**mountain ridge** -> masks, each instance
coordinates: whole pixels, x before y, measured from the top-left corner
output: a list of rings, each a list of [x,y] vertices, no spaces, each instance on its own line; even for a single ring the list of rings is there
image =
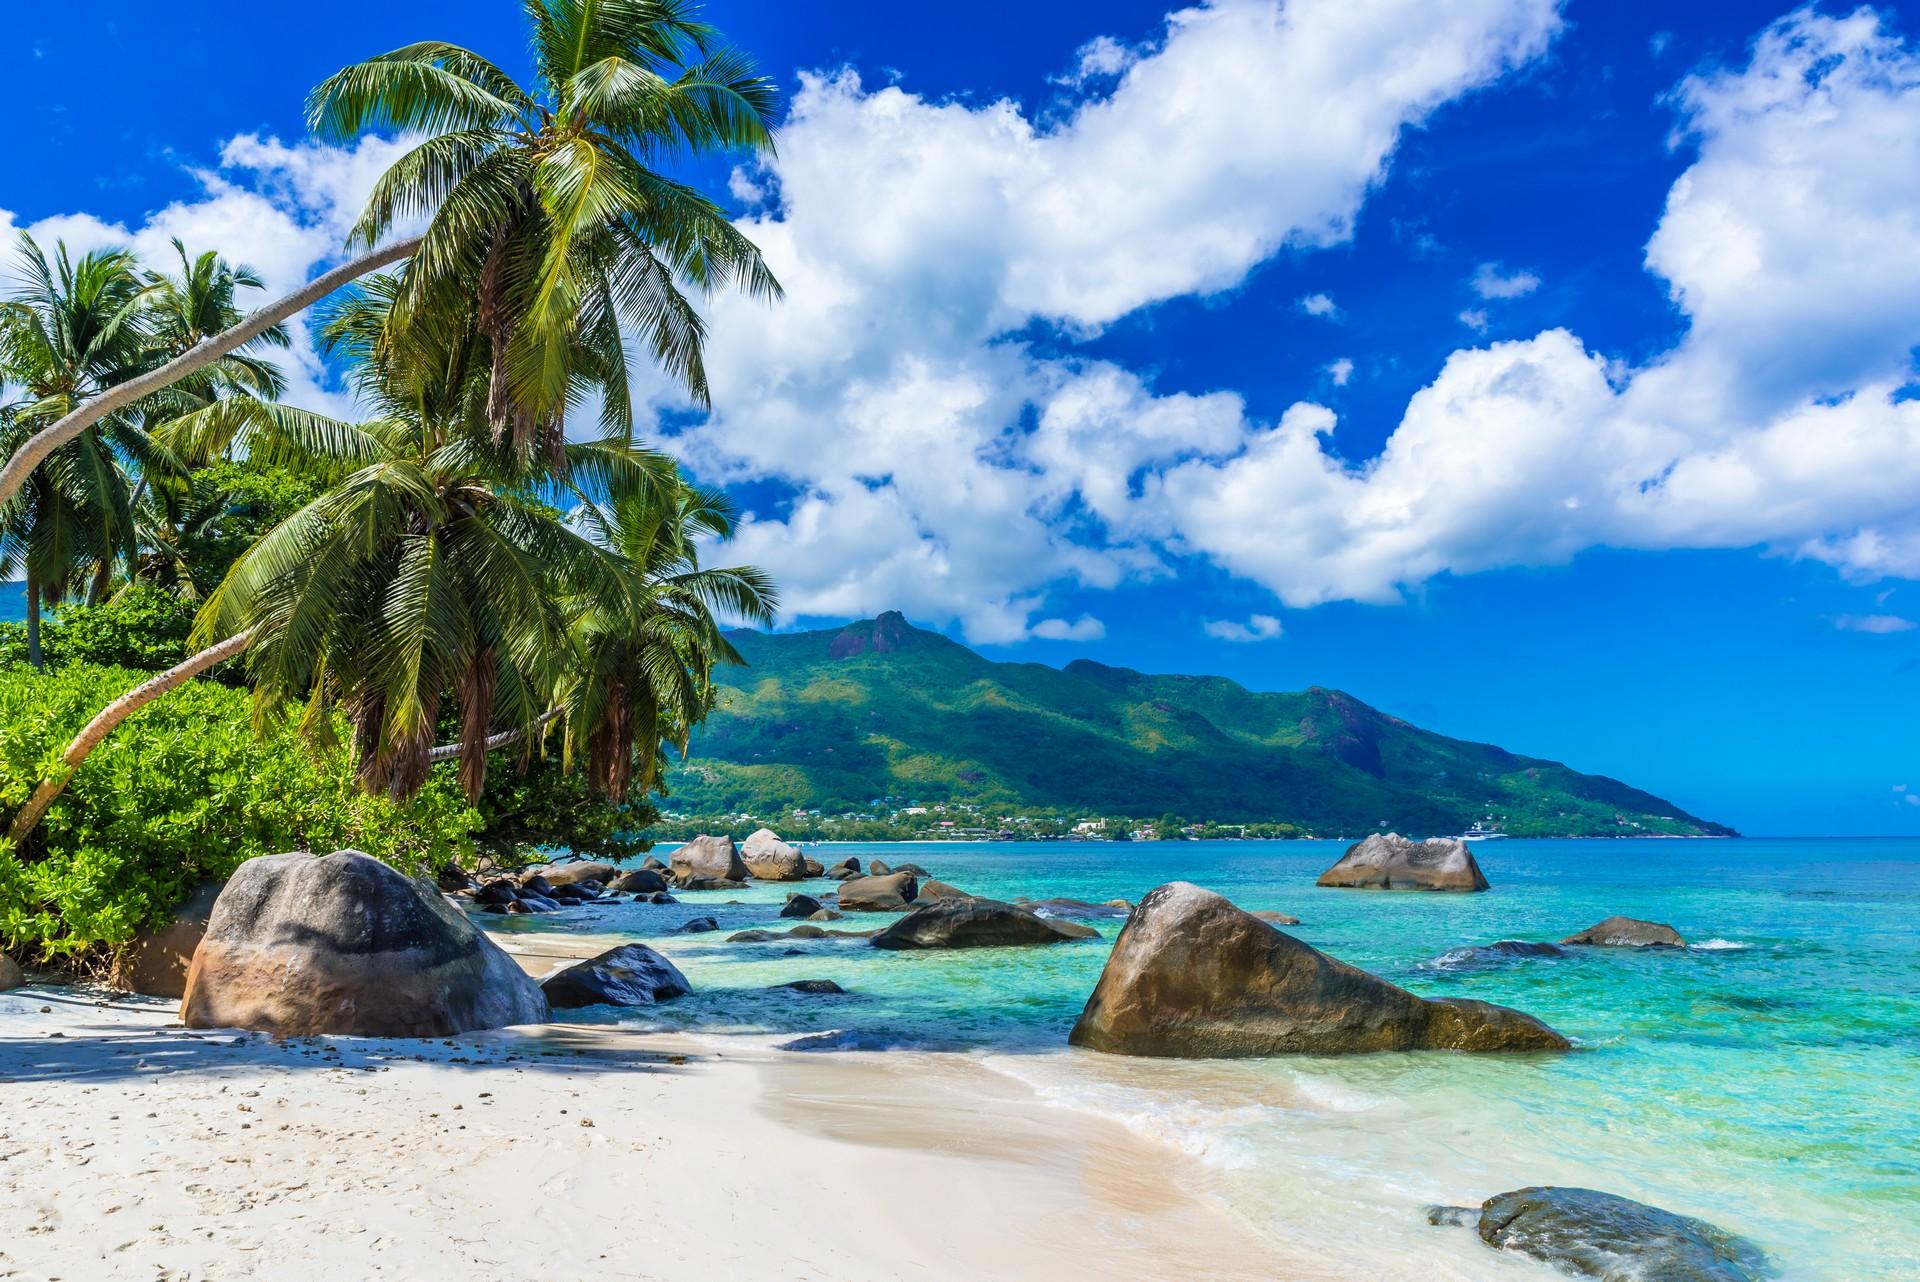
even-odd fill
[[[1069,811],[1147,818],[1170,814],[1225,823],[1288,823],[1308,831],[1346,834],[1385,826],[1416,833],[1458,832],[1487,819],[1515,835],[1738,835],[1619,780],[1575,771],[1560,762],[1439,735],[1326,686],[1291,692],[1257,692],[1221,675],[1151,674],[1078,657],[1062,667],[992,660],[891,610],[838,628],[789,633],[729,632],[749,666],[720,670],[721,704],[694,737],[690,760],[669,771],[669,806],[693,813],[870,812],[908,803],[972,802],[987,809]]]

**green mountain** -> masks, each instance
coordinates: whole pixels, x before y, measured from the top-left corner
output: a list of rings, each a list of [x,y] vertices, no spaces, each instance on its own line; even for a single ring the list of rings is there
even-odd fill
[[[1385,827],[1420,835],[1457,832],[1490,815],[1513,835],[1734,834],[1643,791],[1552,762],[1427,732],[1336,690],[1258,693],[1222,677],[1150,675],[1079,659],[1060,670],[1039,664],[995,662],[891,612],[835,630],[779,634],[731,633],[749,666],[722,670],[722,704],[699,731],[689,761],[671,771],[668,806],[681,813],[775,815],[799,808],[880,814],[908,803],[975,802],[986,812],[1051,810],[1149,818],[1171,813],[1192,821],[1290,823],[1325,836]]]

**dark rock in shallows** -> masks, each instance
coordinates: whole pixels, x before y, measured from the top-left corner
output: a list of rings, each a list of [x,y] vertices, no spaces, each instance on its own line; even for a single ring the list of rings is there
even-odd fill
[[[541,895],[529,893],[523,893],[517,902],[522,907],[531,912],[548,912],[559,911],[563,906],[560,901]]]
[[[829,878],[837,880],[844,880],[862,876],[861,863],[857,858],[849,857],[826,869],[824,875]]]
[[[809,995],[843,995],[847,991],[835,981],[824,979],[808,979],[789,982],[772,986],[777,990],[786,990]]]
[[[761,928],[757,928],[738,932],[728,937],[726,942],[733,943],[755,943],[775,941],[784,938],[782,934]]]
[[[825,874],[825,867],[817,860],[803,856],[803,868],[805,877],[812,879],[822,878]]]
[[[1669,925],[1621,916],[1613,916],[1561,941],[1564,945],[1581,946],[1680,948],[1686,947],[1683,937]]]
[[[496,903],[486,903],[478,905],[479,911],[486,914],[507,914],[510,910],[510,906]],[[516,902],[512,907],[519,907]]]
[[[550,897],[554,887],[541,873],[532,872],[521,875],[518,885],[521,894]]]
[[[844,911],[906,911],[919,893],[918,883],[911,873],[895,873],[886,875],[870,875],[843,882],[837,898],[838,907]]]
[[[1502,940],[1489,944],[1454,948],[1422,964],[1423,968],[1440,971],[1459,971],[1498,966],[1529,959],[1566,957],[1569,953],[1562,946],[1545,942]]]
[[[0,992],[8,991],[24,985],[26,981],[25,976],[18,964],[3,954],[0,954]]]
[[[184,995],[188,970],[224,883],[209,882],[201,884],[187,900],[173,909],[170,922],[160,928],[142,931],[116,956],[109,980],[112,986],[145,995],[178,999]]]
[[[645,945],[636,943],[620,946],[556,972],[541,983],[548,1000],[555,1009],[570,1009],[595,1005],[643,1006],[689,994],[693,990],[683,974],[665,957]]]
[[[740,855],[750,874],[754,879],[770,881],[796,881],[806,878],[805,860],[797,848],[782,840],[771,829],[761,828],[749,836],[740,848]]]
[[[807,918],[822,910],[822,903],[811,895],[795,894],[789,897],[779,914],[782,918]]]
[[[1043,917],[1085,919],[1124,919],[1132,907],[1123,901],[1116,903],[1097,903],[1068,898],[1048,898],[1044,899],[1019,899],[1014,901],[1016,905],[1035,912]]]
[[[644,897],[647,903],[658,905],[671,905],[679,902],[669,893],[665,891],[660,891]]]
[[[710,917],[700,917],[688,921],[678,928],[679,933],[702,933],[716,931],[720,928],[716,918]]]
[[[359,851],[342,851],[322,857],[301,853],[256,857],[240,865],[219,895],[188,975],[180,1020],[190,1028],[235,1027],[295,1036],[329,1034],[439,1038],[470,1030],[546,1021],[549,1005],[536,984],[427,881],[410,879]]]
[[[530,908],[525,902],[514,900],[502,906],[498,906],[501,912],[514,915],[524,915],[533,913],[534,909]]]
[[[1040,945],[1064,942],[1072,937],[1063,927],[1069,924],[1052,922],[1024,908],[997,901],[974,898],[941,901],[918,909],[897,921],[874,938],[873,947],[892,950]]]
[[[622,873],[610,884],[609,889],[619,893],[644,894],[665,893],[668,888],[667,881],[658,871],[647,868],[639,868]]]
[[[475,894],[474,898],[478,903],[504,905],[510,903],[518,897],[518,889],[515,883],[507,878],[495,878],[484,883]]]
[[[468,873],[456,863],[448,862],[440,867],[435,873],[435,881],[437,888],[446,893],[456,893],[470,889],[473,884],[473,880]]]
[[[1464,840],[1437,838],[1416,842],[1393,833],[1375,834],[1350,847],[1338,862],[1319,877],[1317,884],[1324,887],[1475,892],[1489,890],[1489,885]]]
[[[785,937],[789,939],[814,939],[827,937],[830,933],[818,926],[803,923],[788,930]]]
[[[1533,1051],[1570,1049],[1567,1040],[1530,1015],[1475,1000],[1428,1000],[1329,956],[1234,906],[1223,897],[1188,883],[1176,882],[1157,888],[1142,899],[1122,930],[1069,1040],[1075,1045],[1120,1054],[1195,1058],[1347,1053],[1398,1050]]]
[[[1482,1204],[1477,1228],[1482,1240],[1493,1247],[1514,1250],[1554,1265],[1564,1272],[1608,1282],[1755,1282],[1769,1273],[1765,1256],[1755,1245],[1706,1222],[1592,1189],[1546,1186],[1501,1193]]]
[[[701,835],[671,852],[672,881],[681,888],[690,888],[699,883],[745,882],[750,875],[730,836]]]

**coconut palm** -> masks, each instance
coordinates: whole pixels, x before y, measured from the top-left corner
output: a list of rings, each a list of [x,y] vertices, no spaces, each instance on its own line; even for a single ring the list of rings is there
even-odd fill
[[[391,342],[404,343],[419,324],[450,309],[465,312],[488,341],[487,419],[494,435],[559,461],[575,351],[590,341],[612,362],[624,362],[616,321],[643,340],[655,360],[705,403],[704,323],[685,291],[735,285],[759,296],[776,297],[779,287],[753,245],[709,198],[659,171],[665,162],[718,149],[769,150],[775,91],[745,55],[724,45],[690,0],[523,0],[531,27],[535,83],[525,89],[480,55],[447,42],[420,42],[345,69],[319,86],[309,102],[312,128],[325,139],[347,139],[373,128],[426,136],[377,183],[352,241],[370,245],[409,219],[431,216],[426,235],[404,271]],[[631,431],[625,392],[603,405],[603,423],[611,432]]]

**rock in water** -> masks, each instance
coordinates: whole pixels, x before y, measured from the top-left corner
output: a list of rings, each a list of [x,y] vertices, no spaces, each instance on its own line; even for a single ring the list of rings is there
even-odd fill
[[[1457,947],[1421,964],[1422,968],[1439,971],[1459,971],[1493,967],[1533,958],[1560,958],[1568,955],[1566,949],[1559,945],[1542,942],[1510,940],[1500,940],[1490,944]]]
[[[1261,910],[1253,913],[1252,915],[1263,921],[1276,925],[1293,926],[1301,924],[1299,919],[1295,916],[1274,910]]]
[[[573,861],[540,866],[536,871],[543,876],[552,889],[573,885],[590,880],[605,886],[621,873],[614,865],[602,862]]]
[[[819,900],[810,895],[796,893],[789,897],[779,913],[782,918],[809,918],[822,910],[823,906]]]
[[[188,974],[180,1018],[189,1028],[234,1027],[286,1035],[447,1036],[464,1031],[547,1021],[549,1005],[536,984],[427,882],[411,880],[362,852],[344,850],[325,856],[297,853],[257,857],[240,865],[219,895]]]
[[[808,995],[843,995],[846,991],[840,984],[828,979],[805,979],[774,985],[774,990],[785,990]]]
[[[1039,945],[1066,942],[1073,935],[1027,909],[997,901],[974,898],[944,900],[921,907],[892,924],[873,939],[873,947],[891,950]]]
[[[802,862],[805,877],[811,879],[822,878],[825,874],[825,867],[818,861],[803,855]]]
[[[1326,887],[1474,892],[1490,888],[1465,841],[1436,838],[1417,842],[1389,833],[1372,835],[1350,847],[1341,859],[1318,878],[1318,885]]]
[[[763,827],[749,836],[740,849],[742,859],[750,875],[757,879],[771,881],[798,881],[806,878],[805,860],[798,849],[782,840],[771,830]]]
[[[837,880],[845,880],[862,876],[860,860],[853,857],[849,857],[838,864],[826,869],[824,875],[829,878]]]
[[[26,982],[24,973],[14,961],[3,954],[0,954],[0,993],[20,987]]]
[[[916,907],[942,901],[967,899],[972,897],[966,892],[949,884],[933,879],[920,880],[918,894],[915,901]]]
[[[1070,1035],[1071,1044],[1113,1053],[1173,1057],[1248,1057],[1291,1053],[1330,1054],[1394,1050],[1520,1051],[1567,1050],[1567,1040],[1533,1017],[1504,1007],[1468,1000],[1427,1000],[1329,956],[1240,910],[1224,898],[1189,883],[1175,881],[1144,896],[1122,930],[1095,989]]]
[[[1124,919],[1132,907],[1123,901],[1097,904],[1070,898],[1048,898],[1044,899],[1018,899],[1014,901],[1017,906],[1026,908],[1043,916],[1056,918],[1065,917],[1081,919]]]
[[[1684,938],[1669,925],[1614,915],[1561,942],[1565,945],[1576,945],[1622,947],[1656,947],[1685,948]]]
[[[868,876],[889,876],[895,871],[882,860],[876,858],[870,861],[868,872]]]
[[[171,912],[172,920],[157,930],[142,931],[116,956],[109,982],[116,987],[144,995],[178,999],[185,994],[187,974],[223,885],[210,881],[199,886],[191,896]]]
[[[731,838],[725,835],[711,836],[702,834],[671,853],[672,876],[675,884],[684,888],[695,886],[699,883],[744,882],[750,875]]]
[[[1517,1251],[1555,1265],[1564,1272],[1608,1282],[1754,1282],[1768,1273],[1765,1256],[1757,1247],[1710,1224],[1611,1194],[1583,1188],[1535,1187],[1499,1194],[1482,1204],[1478,1226],[1479,1237],[1491,1246]]]
[[[906,911],[918,894],[918,881],[911,873],[896,873],[885,875],[871,875],[844,881],[838,895],[838,906],[844,911]]]
[[[618,893],[647,894],[665,893],[668,888],[666,880],[657,870],[642,868],[621,873],[607,888]]]
[[[541,984],[550,1005],[561,1010],[596,1005],[643,1006],[689,994],[693,990],[683,974],[665,957],[645,945],[636,943],[617,947],[549,975]]]
[[[708,916],[691,919],[678,928],[679,933],[704,933],[716,931],[720,928],[716,918]]]

